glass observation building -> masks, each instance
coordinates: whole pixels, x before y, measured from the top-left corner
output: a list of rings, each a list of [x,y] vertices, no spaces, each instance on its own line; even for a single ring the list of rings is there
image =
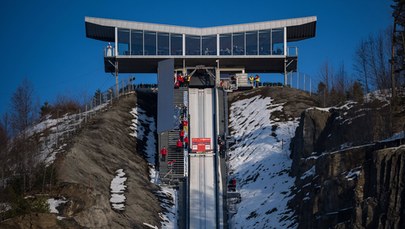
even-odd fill
[[[216,67],[219,61],[221,69],[242,68],[247,72],[262,73],[283,73],[297,70],[298,48],[289,46],[289,42],[295,42],[315,36],[317,17],[309,17],[252,23],[234,25],[199,28],[128,21],[89,17],[85,17],[86,37],[94,39],[109,42],[104,51],[105,72],[115,72],[115,67],[112,63],[119,63],[119,73],[158,73],[158,63],[163,60],[174,59],[174,69],[200,65]]]

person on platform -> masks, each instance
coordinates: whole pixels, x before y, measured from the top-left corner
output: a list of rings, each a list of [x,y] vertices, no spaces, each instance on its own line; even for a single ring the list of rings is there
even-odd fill
[[[233,178],[229,181],[228,188],[229,191],[234,191],[235,193],[236,189],[236,180],[237,179]]]
[[[249,81],[252,86],[254,86],[254,78],[252,74],[250,77],[249,75]]]
[[[189,140],[187,136],[184,138],[184,146],[187,150],[189,144]]]
[[[179,86],[182,87],[184,84],[184,78],[182,74],[178,74],[177,78],[177,82],[179,82]]]
[[[176,145],[178,149],[179,149],[183,148],[183,144],[181,140],[179,139],[178,138]]]
[[[189,75],[185,75],[184,79],[185,83],[185,86],[188,87],[191,79],[191,76]]]
[[[255,77],[255,86],[257,89],[260,85],[260,77],[261,76],[257,75]]]
[[[183,119],[182,122],[183,129],[187,132],[188,130],[188,123],[187,119]]]
[[[181,141],[183,141],[185,133],[184,130],[180,130],[179,136]]]
[[[165,146],[161,149],[160,154],[161,152],[161,161],[165,161],[166,159],[167,154],[168,152]]]

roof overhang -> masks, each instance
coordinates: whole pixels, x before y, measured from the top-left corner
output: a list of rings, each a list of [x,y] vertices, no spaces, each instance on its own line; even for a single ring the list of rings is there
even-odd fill
[[[229,33],[234,33],[250,31],[274,29],[287,27],[287,40],[288,42],[301,40],[314,37],[316,30],[316,26],[317,16],[312,16],[310,17],[306,17],[290,19],[251,23],[232,25],[211,27],[201,28],[180,26],[149,23],[130,21],[110,19],[89,17],[85,17],[86,36],[93,39],[110,42],[114,42],[115,38],[115,27],[119,28],[152,31],[168,33],[175,33],[202,36]]]

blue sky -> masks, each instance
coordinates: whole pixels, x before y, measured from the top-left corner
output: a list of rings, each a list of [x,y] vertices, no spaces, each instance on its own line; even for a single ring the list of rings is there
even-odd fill
[[[380,0],[353,0],[327,1],[323,0],[255,1],[217,1],[210,0],[200,1],[182,1],[178,0],[164,1],[139,0],[115,1],[95,0],[47,1],[3,0],[0,10],[1,35],[0,62],[2,66],[0,73],[0,114],[9,110],[11,95],[25,77],[33,83],[36,99],[41,105],[45,101],[53,102],[57,95],[66,95],[80,100],[87,96],[91,96],[97,88],[105,89],[114,84],[114,77],[104,72],[102,51],[105,43],[85,37],[84,17],[88,16],[198,27],[205,27],[311,16],[318,16],[316,37],[296,43],[299,49],[299,71],[308,75],[316,80],[320,66],[328,59],[335,67],[344,62],[349,74],[352,70],[352,61],[354,50],[359,41],[370,34],[384,29],[392,23],[390,5],[392,1]],[[151,76],[136,76],[138,82],[148,82]]]

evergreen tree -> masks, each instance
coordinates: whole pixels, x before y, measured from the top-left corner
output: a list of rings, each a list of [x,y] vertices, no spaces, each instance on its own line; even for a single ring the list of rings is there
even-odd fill
[[[396,94],[395,89],[398,85],[404,87],[405,85],[405,32],[404,34],[405,26],[405,0],[393,0],[394,4],[392,5],[393,11],[392,15],[394,20],[394,24],[392,40],[393,44],[392,45],[392,54],[391,58],[392,70],[391,75],[393,83],[392,82],[393,92],[393,97]]]

